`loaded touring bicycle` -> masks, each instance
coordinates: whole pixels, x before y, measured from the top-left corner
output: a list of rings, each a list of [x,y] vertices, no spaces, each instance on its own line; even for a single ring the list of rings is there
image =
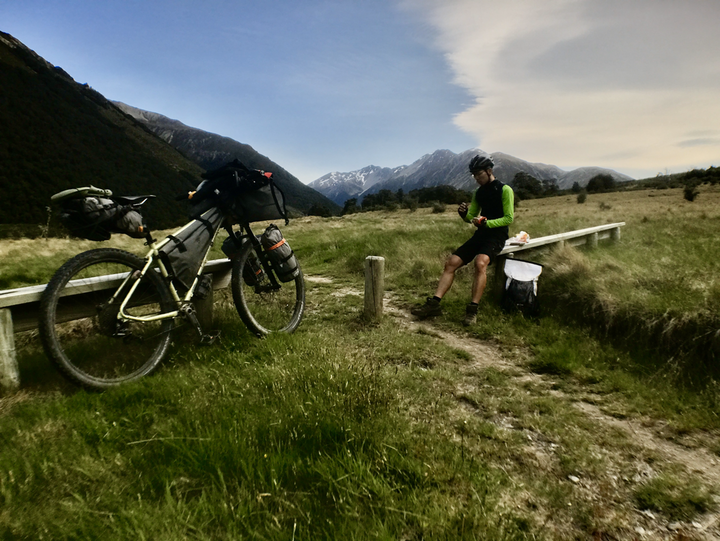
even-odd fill
[[[248,169],[237,161],[203,175],[204,181],[190,195],[192,221],[159,242],[142,222],[139,209],[151,196],[119,197],[93,187],[67,190],[53,196],[53,202],[60,206],[61,219],[74,235],[91,240],[107,240],[113,231],[144,239],[149,249],[144,259],[121,249],[103,248],[86,251],[67,261],[52,277],[41,299],[39,328],[41,340],[47,354],[66,376],[88,388],[103,389],[138,379],[152,372],[163,359],[171,343],[171,332],[180,318],[188,323],[204,341],[212,340],[199,323],[192,300],[203,299],[212,287],[212,277],[203,274],[208,255],[221,228],[229,234],[221,248],[232,261],[231,286],[234,304],[245,325],[258,337],[277,332],[291,333],[300,325],[305,305],[304,281],[297,259],[277,227],[271,224],[262,235],[254,235],[250,223],[283,218],[288,223],[284,197],[273,181],[272,174]]]

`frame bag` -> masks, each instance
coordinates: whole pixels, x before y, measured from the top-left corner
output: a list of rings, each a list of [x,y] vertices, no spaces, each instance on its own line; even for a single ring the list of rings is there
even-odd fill
[[[506,259],[504,269],[506,280],[501,305],[505,311],[512,312],[520,311],[523,315],[531,317],[539,315],[538,286],[538,279],[542,271],[542,265],[528,261],[513,259]]]
[[[224,218],[222,211],[217,207],[212,207],[175,234],[166,237],[171,240],[159,249],[159,256],[176,284],[183,287],[189,291],[211,243]]]

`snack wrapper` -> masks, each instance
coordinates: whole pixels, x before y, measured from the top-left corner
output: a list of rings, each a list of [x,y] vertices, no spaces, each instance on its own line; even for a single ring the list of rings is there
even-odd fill
[[[520,231],[516,236],[509,239],[506,243],[509,245],[524,245],[531,239],[528,233],[524,231]]]

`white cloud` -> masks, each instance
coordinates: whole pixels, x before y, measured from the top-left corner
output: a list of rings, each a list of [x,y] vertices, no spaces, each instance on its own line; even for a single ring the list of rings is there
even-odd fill
[[[720,46],[715,27],[720,19],[720,2],[713,0],[691,0],[681,3],[668,0],[547,0],[541,3],[533,0],[409,0],[402,5],[421,14],[436,31],[434,45],[442,51],[454,74],[454,82],[469,91],[476,101],[454,119],[457,126],[475,137],[485,151],[503,151],[525,159],[570,167],[596,165],[649,174],[666,169],[678,171],[720,163]]]

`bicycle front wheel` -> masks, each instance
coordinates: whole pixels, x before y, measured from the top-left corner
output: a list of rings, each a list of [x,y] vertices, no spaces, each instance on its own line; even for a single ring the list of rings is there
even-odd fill
[[[284,283],[277,281],[278,286],[273,286],[265,272],[259,265],[253,246],[248,242],[237,259],[233,263],[231,283],[234,303],[241,318],[247,327],[259,337],[278,332],[293,333],[301,322],[305,306],[305,287],[302,271],[291,281]]]
[[[39,329],[42,342],[47,355],[67,377],[84,386],[100,390],[135,380],[152,372],[161,361],[170,344],[173,319],[146,320],[175,309],[174,302],[167,286],[157,272],[151,269],[144,277],[140,275],[146,261],[130,253],[115,249],[99,249],[82,253],[65,263],[52,278],[41,299]],[[120,307],[135,282],[139,282],[124,311],[130,317],[145,317],[145,322],[120,317]]]

